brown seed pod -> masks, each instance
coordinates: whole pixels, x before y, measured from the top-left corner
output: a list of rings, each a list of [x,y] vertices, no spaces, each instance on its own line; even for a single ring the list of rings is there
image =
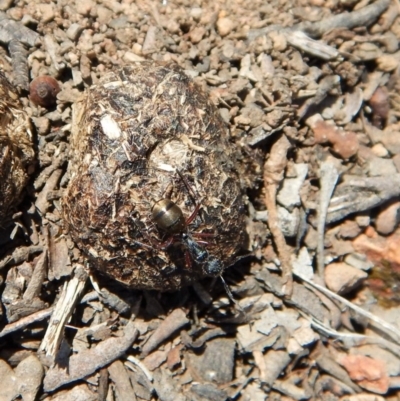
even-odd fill
[[[232,147],[228,140],[228,134],[217,110],[196,84],[175,64],[158,65],[151,61],[126,66],[105,76],[74,105],[69,169],[70,181],[63,200],[63,212],[66,225],[74,241],[88,256],[94,268],[133,288],[144,289],[171,290],[178,289],[208,275],[218,275],[235,260],[235,255],[242,243],[244,232],[244,215],[239,179],[235,168]],[[180,210],[186,220],[183,225]]]
[[[57,81],[53,77],[49,76],[39,76],[33,80],[30,84],[30,97],[31,101],[37,105],[48,108],[54,106],[56,103],[56,98],[61,89]]]
[[[32,145],[32,137],[30,120],[26,113],[23,111],[16,88],[10,84],[4,75],[0,73],[0,225],[4,221],[14,206],[20,202],[23,189],[28,180],[28,176],[27,172],[34,159],[34,153]]]

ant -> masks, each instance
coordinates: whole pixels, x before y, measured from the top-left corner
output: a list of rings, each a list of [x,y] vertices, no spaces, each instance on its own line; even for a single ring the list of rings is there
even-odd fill
[[[159,229],[171,235],[169,239],[160,246],[165,249],[172,244],[176,234],[181,234],[180,238],[187,249],[193,261],[197,264],[203,267],[203,270],[207,275],[216,277],[221,275],[224,269],[223,263],[217,257],[210,255],[208,251],[197,242],[189,232],[188,227],[191,224],[198,214],[201,204],[197,203],[194,210],[186,220],[181,209],[177,204],[167,197],[161,199],[154,203],[151,210],[153,220]],[[176,170],[182,180],[193,198],[194,191],[187,180],[179,170]],[[196,234],[199,235],[207,236],[207,234]],[[189,264],[191,260],[187,258]]]

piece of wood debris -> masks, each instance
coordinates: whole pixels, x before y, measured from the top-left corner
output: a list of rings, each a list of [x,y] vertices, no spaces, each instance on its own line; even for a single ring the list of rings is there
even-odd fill
[[[142,349],[142,356],[147,356],[151,352],[156,349],[158,345],[170,337],[176,331],[184,326],[189,323],[189,319],[186,317],[186,313],[181,309],[175,309],[171,314],[167,316],[165,320],[161,323],[148,340],[144,345]]]
[[[119,401],[136,401],[136,395],[134,389],[131,384],[129,376],[126,370],[124,364],[120,360],[116,360],[108,367],[108,371],[110,375],[111,380],[114,382],[115,386],[116,394]]]
[[[49,369],[45,377],[43,385],[44,391],[53,391],[64,385],[84,378],[92,374],[97,370],[118,359],[125,353],[138,337],[139,333],[135,327],[133,322],[129,322],[124,329],[124,335],[121,337],[115,337],[107,339],[101,342],[95,347],[89,350],[74,354],[68,360],[64,362],[68,364],[68,370],[61,366],[55,366]]]
[[[279,222],[277,210],[276,199],[278,187],[283,179],[283,176],[287,162],[287,153],[291,146],[286,136],[282,135],[274,144],[271,149],[270,155],[264,165],[265,204],[269,212],[268,225],[274,238],[281,264],[282,274],[284,278],[285,293],[289,298],[293,289],[293,282],[291,270],[290,255],[290,251],[287,245],[284,237],[279,227]]]
[[[77,265],[75,268],[75,273],[73,278],[69,282],[65,283],[63,290],[57,303],[51,318],[48,328],[40,346],[39,352],[43,352],[47,355],[55,358],[62,340],[63,339],[64,327],[72,314],[85,286],[87,278],[87,274],[83,266]]]

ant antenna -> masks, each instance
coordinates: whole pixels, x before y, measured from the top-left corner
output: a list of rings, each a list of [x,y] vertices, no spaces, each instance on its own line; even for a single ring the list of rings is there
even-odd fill
[[[196,198],[199,198],[198,193],[196,196],[196,193],[194,189],[190,184],[187,179],[182,173],[179,169],[174,170],[176,171],[186,187],[193,202],[196,204]]]
[[[235,305],[240,312],[245,313],[245,312],[238,302],[234,299],[233,295],[229,287],[221,274],[220,276],[219,276],[223,284],[223,285],[228,297]]]

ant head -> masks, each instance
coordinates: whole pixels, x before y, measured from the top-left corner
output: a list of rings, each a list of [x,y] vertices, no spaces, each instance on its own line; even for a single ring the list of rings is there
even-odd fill
[[[204,270],[207,275],[216,277],[221,275],[223,273],[224,267],[222,263],[218,258],[211,256],[210,255],[204,267]]]

